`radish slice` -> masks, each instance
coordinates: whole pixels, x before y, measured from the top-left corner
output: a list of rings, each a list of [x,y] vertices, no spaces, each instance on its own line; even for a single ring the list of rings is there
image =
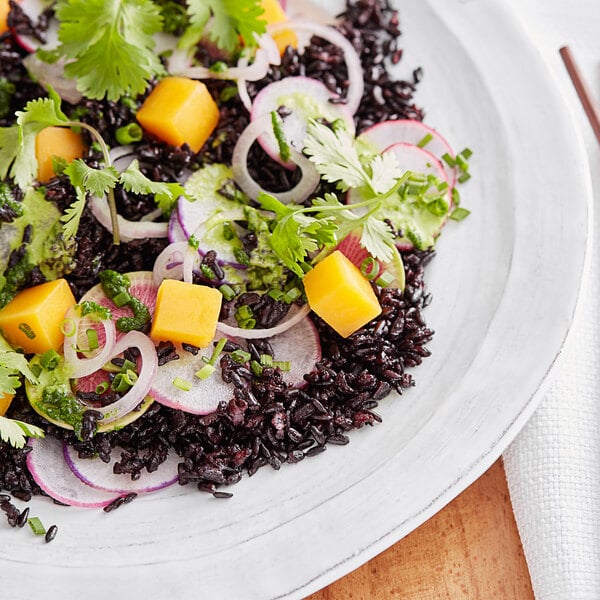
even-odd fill
[[[239,137],[233,152],[232,163],[233,176],[240,187],[248,196],[255,200],[263,193],[275,195],[283,203],[295,202],[300,203],[307,199],[315,190],[320,181],[320,177],[313,163],[301,153],[291,148],[290,151],[292,159],[300,168],[302,172],[302,178],[296,186],[286,192],[274,193],[264,189],[253,179],[248,170],[247,159],[250,148],[256,139],[261,135],[271,130],[271,118],[269,114],[252,121]]]
[[[58,25],[57,21],[53,19],[49,23],[47,31],[45,32],[46,42],[42,43],[37,39],[30,35],[22,34],[15,30],[10,31],[16,42],[27,52],[32,53],[42,47],[48,50],[56,48],[59,44],[58,35]],[[23,12],[31,21],[35,25],[38,21],[41,14],[48,6],[48,3],[41,0],[19,0],[18,5]]]
[[[455,187],[457,175],[456,169],[446,164],[442,157],[447,154],[454,158],[455,154],[450,145],[442,135],[434,129],[417,120],[389,120],[375,125],[362,132],[357,139],[368,143],[376,152],[382,152],[391,146],[401,142],[413,145],[419,145],[424,139],[430,139],[423,148],[438,159],[445,173],[450,186]]]
[[[76,80],[66,77],[64,73],[65,62],[62,58],[53,63],[48,63],[40,59],[35,53],[31,53],[23,59],[23,63],[27,69],[31,77],[47,90],[49,86],[64,100],[72,104],[77,104],[83,99],[83,95],[77,90],[76,84]]]
[[[269,25],[268,31],[272,34],[291,29],[299,33],[305,32],[316,36],[326,40],[342,49],[348,72],[348,87],[346,95],[346,106],[352,115],[355,113],[361,101],[364,89],[363,69],[360,58],[354,47],[346,37],[334,28],[312,22],[296,20],[291,20]]]
[[[310,308],[307,303],[300,307],[292,306],[286,318],[275,326],[270,328],[260,329],[245,329],[232,326],[222,322],[217,322],[217,330],[228,337],[232,337],[248,339],[259,339],[268,338],[282,333],[293,327],[308,315]]]
[[[313,371],[316,364],[322,357],[319,337],[317,329],[309,317],[304,317],[290,329],[269,339],[269,343],[273,351],[273,360],[278,361],[290,361],[290,371],[282,371],[283,380],[294,386],[300,386],[306,383],[303,376]]]
[[[85,508],[103,508],[119,498],[121,494],[97,489],[87,485],[74,475],[64,459],[62,442],[46,436],[46,438],[32,439],[28,442],[32,449],[27,455],[27,466],[32,476],[41,489],[52,498],[67,505]]]
[[[133,221],[125,219],[121,215],[117,215],[118,226],[121,240],[125,242],[135,239],[150,238],[166,238],[168,235],[168,228],[169,224],[167,222]],[[95,195],[91,195],[88,202],[91,211],[100,224],[104,226],[110,233],[113,233],[112,225],[108,203],[105,197],[101,198]]]
[[[210,413],[217,409],[220,402],[228,402],[233,396],[233,389],[231,384],[225,383],[217,371],[206,379],[200,379],[194,374],[206,364],[201,357],[211,358],[211,349],[202,349],[195,355],[183,349],[180,344],[175,344],[176,352],[180,357],[176,360],[171,360],[160,367],[151,387],[150,394],[156,401],[166,406],[192,414],[203,415]],[[192,385],[189,391],[182,390],[173,383],[177,378],[188,382]]]
[[[167,460],[160,464],[156,471],[149,473],[145,470],[137,480],[132,480],[130,475],[113,473],[114,465],[121,458],[117,447],[113,451],[110,462],[106,463],[98,458],[80,458],[76,450],[71,446],[64,444],[63,450],[64,460],[75,476],[85,484],[98,490],[125,495],[131,493],[149,493],[170,486],[178,481],[178,466],[180,459],[170,453]]]
[[[331,123],[340,119],[346,123],[349,132],[354,132],[354,125],[352,114],[345,105],[330,102],[340,97],[332,92],[321,82],[311,78],[299,76],[286,78],[268,85],[257,94],[252,105],[251,118],[253,122],[267,116],[281,107],[288,109],[291,113],[283,118],[283,131],[286,139],[291,146],[300,153],[303,149],[308,120],[323,118]],[[278,143],[269,123],[266,133],[261,133],[258,139],[259,143],[271,158],[289,168],[294,168],[293,162],[283,162],[280,157]]]
[[[66,318],[71,320],[75,325],[74,336],[65,336],[63,347],[65,362],[70,378],[80,378],[92,374],[106,364],[114,354],[113,350],[116,338],[116,333],[114,322],[110,319],[102,320],[95,323],[89,318],[80,318],[72,307],[67,312]],[[92,353],[92,356],[81,358],[75,346],[85,347],[87,343],[84,332],[93,325],[95,330],[99,324],[103,329],[103,344],[97,352]]]

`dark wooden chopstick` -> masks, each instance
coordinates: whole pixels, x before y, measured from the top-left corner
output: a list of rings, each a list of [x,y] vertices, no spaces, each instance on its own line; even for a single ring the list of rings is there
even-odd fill
[[[583,106],[585,112],[599,143],[600,143],[600,105],[596,102],[575,61],[572,52],[568,46],[563,46],[559,51],[577,93]]]

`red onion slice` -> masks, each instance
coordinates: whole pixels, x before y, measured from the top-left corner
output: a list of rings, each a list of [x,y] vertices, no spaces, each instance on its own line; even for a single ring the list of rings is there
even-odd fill
[[[254,120],[246,128],[239,137],[234,149],[232,161],[232,170],[234,178],[243,191],[250,197],[256,200],[262,192],[276,196],[281,202],[286,203],[293,201],[300,203],[307,199],[314,191],[319,183],[320,177],[314,165],[309,159],[299,152],[290,147],[291,160],[299,166],[302,172],[302,178],[296,186],[286,192],[274,193],[264,189],[250,175],[247,164],[247,160],[250,149],[259,136],[271,131],[271,116],[268,114]]]
[[[232,326],[222,322],[217,322],[217,330],[227,337],[235,337],[247,339],[259,339],[268,338],[283,333],[298,323],[307,316],[310,311],[308,304],[299,307],[293,306],[285,319],[275,326],[270,328],[260,329],[245,329]]]
[[[346,95],[346,107],[354,114],[358,108],[362,98],[364,89],[363,70],[359,55],[348,39],[342,34],[334,28],[328,26],[301,20],[291,20],[275,24],[269,25],[268,30],[271,33],[277,33],[284,30],[292,29],[298,32],[306,32],[326,40],[342,49],[348,72],[348,79],[349,83]]]
[[[103,419],[99,422],[103,425],[117,420],[137,407],[148,394],[158,368],[158,359],[153,342],[145,335],[138,331],[131,331],[126,334],[115,344],[113,356],[120,354],[132,346],[140,350],[141,360],[141,367],[139,371],[138,378],[134,385],[117,401],[107,406],[93,409],[103,414]]]
[[[121,239],[126,242],[134,239],[153,238],[162,238],[168,236],[168,222],[136,221],[127,220],[120,215],[116,215]],[[92,213],[99,222],[111,233],[113,233],[112,224],[108,204],[105,198],[100,198],[92,194],[89,199],[88,204]]]
[[[80,318],[72,307],[67,313],[67,318],[72,320],[75,326],[74,335],[65,337],[63,347],[65,363],[67,367],[70,378],[76,379],[90,375],[103,367],[110,359],[114,354],[114,347],[116,339],[116,332],[114,322],[110,319],[105,319],[92,323],[91,319],[84,318]],[[81,343],[85,345],[82,327],[86,323],[91,326],[101,325],[104,331],[103,340],[103,346],[90,357],[81,358],[75,346]]]

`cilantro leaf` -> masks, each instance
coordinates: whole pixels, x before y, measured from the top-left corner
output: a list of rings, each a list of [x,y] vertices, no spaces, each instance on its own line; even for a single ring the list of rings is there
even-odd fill
[[[97,196],[103,197],[109,190],[114,188],[119,178],[119,172],[112,166],[107,167],[100,169],[93,168],[89,166],[81,159],[76,159],[65,168],[64,173],[69,176],[70,181],[75,188],[80,188]]]
[[[57,0],[55,11],[60,24],[58,34],[60,44],[57,50],[68,62],[65,68],[65,76],[77,78],[77,89],[88,98],[116,101],[123,95],[135,96],[143,92],[152,77],[163,74],[164,70],[159,58],[154,52],[154,34],[162,30],[162,19],[159,8],[150,0]]]
[[[66,238],[71,239],[75,237],[77,233],[82,215],[85,207],[86,199],[86,193],[81,187],[75,187],[76,199],[65,211],[60,219],[63,224],[63,232]]]
[[[187,195],[184,189],[179,183],[173,182],[169,183],[161,182],[155,182],[147,178],[139,169],[139,164],[136,159],[120,174],[120,181],[124,188],[126,190],[136,194],[151,194],[155,196],[155,200],[157,205],[162,211],[166,215],[170,214],[179,197],[183,195]]]
[[[30,369],[27,359],[20,353],[10,350],[10,351],[0,351],[0,394],[13,394],[20,385],[20,373],[24,376],[32,383],[37,382],[37,378]]]
[[[23,448],[26,442],[27,437],[44,437],[44,433],[43,430],[36,426],[2,416],[0,416],[0,439],[16,448]]]
[[[189,47],[198,42],[210,20],[209,38],[216,43],[219,48],[228,52],[234,52],[239,46],[239,38],[241,37],[245,46],[256,46],[256,36],[266,32],[266,21],[260,17],[265,13],[258,0],[188,0],[188,12],[191,24],[185,34],[185,46]]]
[[[360,245],[366,249],[372,256],[386,263],[391,262],[394,256],[395,246],[395,233],[388,223],[380,218],[374,217],[366,219],[362,225],[362,232],[360,240]]]

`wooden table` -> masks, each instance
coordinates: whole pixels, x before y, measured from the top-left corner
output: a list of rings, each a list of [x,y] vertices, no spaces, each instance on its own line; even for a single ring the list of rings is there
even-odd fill
[[[511,505],[503,467],[500,459],[484,475],[435,516],[399,542],[358,569],[322,590],[310,596],[307,600],[532,600],[534,596]]]

